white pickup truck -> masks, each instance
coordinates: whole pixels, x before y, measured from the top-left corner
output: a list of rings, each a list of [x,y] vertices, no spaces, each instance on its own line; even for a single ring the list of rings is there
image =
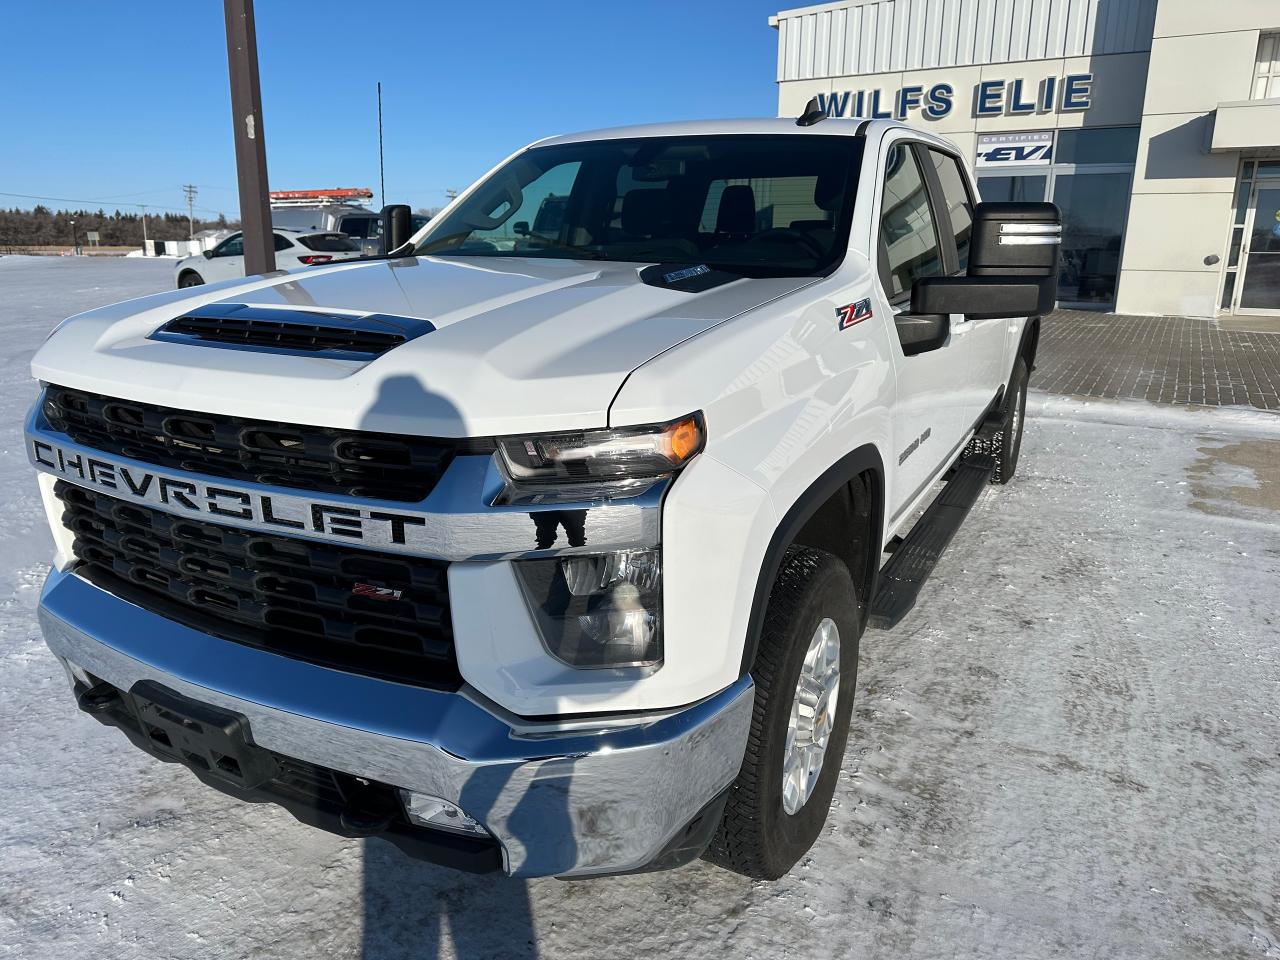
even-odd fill
[[[674,867],[701,856],[754,877],[777,878],[820,836],[846,748],[862,631],[901,619],[967,509],[989,481],[1008,482],[1018,462],[1025,392],[1042,316],[1054,302],[1059,216],[1049,204],[982,204],[953,144],[896,122],[826,119],[811,111],[800,119],[665,124],[543,139],[499,164],[414,237],[389,223],[391,255],[179,290],[87,312],[59,324],[32,362],[44,389],[25,427],[57,551],[38,617],[84,711],[124,732],[136,745],[238,798],[278,802],[302,820],[349,837],[381,836],[414,856],[468,870],[577,877]],[[553,197],[557,223],[537,216]]]

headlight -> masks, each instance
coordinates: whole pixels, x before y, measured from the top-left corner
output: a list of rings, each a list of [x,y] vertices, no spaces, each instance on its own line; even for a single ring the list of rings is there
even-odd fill
[[[592,668],[653,666],[662,660],[660,551],[654,549],[623,551],[540,560],[515,561],[514,568],[545,645],[552,656],[573,667]]]
[[[559,499],[588,499],[594,496],[633,496],[680,468],[701,451],[706,440],[701,414],[693,414],[667,423],[606,430],[582,431],[500,439],[499,446],[502,466],[510,483],[499,503],[544,502]]]

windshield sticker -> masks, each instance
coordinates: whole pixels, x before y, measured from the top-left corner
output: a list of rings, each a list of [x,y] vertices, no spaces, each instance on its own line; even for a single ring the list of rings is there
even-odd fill
[[[668,273],[663,275],[664,282],[671,284],[706,274],[711,272],[710,268],[704,264],[697,265]]]
[[[872,317],[871,300],[867,298],[854,303],[835,308],[839,322],[838,329],[843,330]]]

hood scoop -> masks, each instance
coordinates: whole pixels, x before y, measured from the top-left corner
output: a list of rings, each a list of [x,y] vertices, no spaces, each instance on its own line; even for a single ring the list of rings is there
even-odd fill
[[[311,310],[270,308],[231,303],[213,303],[193,310],[163,325],[151,334],[150,339],[192,345],[353,361],[366,362],[408,341],[436,330],[435,326],[426,320],[379,314],[352,315]]]

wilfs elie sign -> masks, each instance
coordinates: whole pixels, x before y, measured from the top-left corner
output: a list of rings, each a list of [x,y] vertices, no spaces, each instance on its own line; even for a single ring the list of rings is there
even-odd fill
[[[1078,73],[1061,77],[1049,76],[1034,84],[1023,79],[981,81],[974,86],[970,100],[972,117],[1012,116],[1088,110],[1091,105],[1093,73]],[[956,91],[951,83],[941,82],[927,87],[922,85],[906,85],[891,93],[881,89],[817,93],[820,106],[829,117],[862,117],[905,120],[912,111],[918,110],[926,120],[940,120],[950,115],[956,106]]]

